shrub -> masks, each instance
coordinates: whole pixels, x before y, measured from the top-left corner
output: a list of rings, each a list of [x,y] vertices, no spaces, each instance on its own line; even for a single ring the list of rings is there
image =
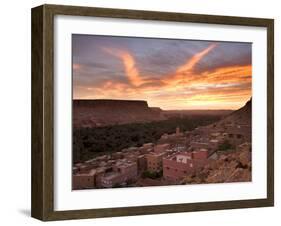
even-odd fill
[[[154,179],[161,178],[163,176],[163,172],[162,171],[158,172],[144,171],[142,175],[143,178],[149,178]]]
[[[226,151],[234,148],[232,144],[227,140],[226,140],[218,146],[218,150],[221,151]]]

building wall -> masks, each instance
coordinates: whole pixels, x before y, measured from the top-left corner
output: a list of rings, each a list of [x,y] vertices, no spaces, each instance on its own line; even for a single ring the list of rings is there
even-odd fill
[[[204,149],[202,150],[196,151],[192,153],[192,157],[195,159],[207,159],[208,157],[208,150]]]
[[[89,172],[89,169],[90,171],[93,167],[89,164],[81,164],[83,165],[79,166],[77,172],[81,173],[81,174]]]
[[[95,178],[95,183],[97,188],[101,188],[102,186],[102,182],[101,181],[103,177],[103,175],[106,173],[103,171],[99,172],[97,172]]]
[[[101,178],[101,186],[104,187],[113,187],[117,185],[121,184],[130,180],[136,180],[137,178],[137,171],[138,173],[137,163],[132,163],[132,164],[126,167],[119,167],[118,170],[117,170],[113,172],[117,174],[115,176],[109,177],[105,176],[108,174],[104,174]]]
[[[251,142],[251,126],[243,125],[239,126],[236,126],[228,127],[226,131],[228,134],[226,138],[226,139],[230,141],[231,144],[236,145],[243,144],[241,143],[247,142]]]
[[[145,171],[146,169],[147,171],[147,161],[144,155],[143,156],[139,156],[137,160],[138,172],[139,174]]]
[[[187,160],[187,162],[185,163],[175,161],[177,160],[163,159],[163,175],[164,179],[173,181],[177,181],[178,180],[184,176],[194,172],[194,164],[192,160]]]
[[[75,189],[79,189],[94,188],[95,186],[95,176],[93,175],[73,175],[72,183],[72,187],[75,191]]]
[[[238,145],[244,143],[245,139],[243,135],[239,133],[229,133],[227,137],[227,140],[233,145]]]
[[[211,140],[209,143],[209,148],[211,151],[216,150],[217,150],[218,147],[220,142],[218,138],[217,140]],[[224,140],[222,139],[220,138],[220,140]]]
[[[208,161],[209,160],[205,158],[201,159],[195,159],[197,160],[191,159],[190,160],[188,159],[187,158],[186,163],[176,161],[176,158],[172,158],[174,159],[163,159],[163,175],[164,179],[172,181],[178,181],[184,177],[192,173],[197,170],[201,167],[205,165]]]
[[[174,157],[176,157],[176,161],[178,162],[187,163],[187,160],[188,162],[191,158],[192,160],[193,153],[191,152],[190,152],[183,154],[179,154]]]
[[[193,149],[199,149],[204,148],[208,149],[209,148],[209,144],[208,143],[200,142],[191,142],[190,145]]]
[[[163,155],[156,155],[150,154],[146,156],[147,162],[147,170],[151,172],[158,172],[162,170],[162,161]]]
[[[170,148],[170,144],[159,144],[154,147],[154,152],[157,153],[161,153],[165,151]]]
[[[101,186],[104,187],[109,187],[107,188],[113,187],[119,184],[121,184],[125,182],[126,182],[125,177],[125,176],[119,173],[116,173],[116,176],[112,177],[110,177],[110,179],[106,177],[106,173],[101,179]]]

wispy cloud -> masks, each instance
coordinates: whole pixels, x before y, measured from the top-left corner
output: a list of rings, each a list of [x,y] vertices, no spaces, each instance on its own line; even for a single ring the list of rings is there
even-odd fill
[[[148,101],[151,106],[158,106],[167,109],[220,109],[225,108],[232,109],[239,108],[251,95],[252,68],[251,64],[242,65],[233,63],[232,65],[228,62],[226,66],[223,65],[214,67],[211,65],[203,70],[196,70],[196,67],[210,55],[217,53],[220,43],[211,43],[188,57],[172,71],[165,74],[147,74],[139,66],[135,52],[128,50],[131,48],[121,48],[104,46],[100,47],[104,55],[102,59],[108,59],[111,63],[115,59],[123,65],[123,75],[127,80],[127,82],[121,80],[107,79],[96,84],[91,83],[87,86],[77,88],[75,98],[97,99],[101,98],[112,99],[144,99]],[[76,75],[83,69],[83,65],[74,63],[73,70]],[[111,69],[114,70],[114,65]]]
[[[139,86],[144,83],[144,82],[140,76],[137,68],[136,65],[134,58],[130,53],[123,50],[116,49],[112,49],[104,47],[103,50],[108,53],[121,59],[123,63],[128,80],[130,81],[132,85],[137,86]]]
[[[185,75],[190,73],[193,69],[196,64],[205,56],[213,49],[216,47],[216,44],[212,44],[207,48],[205,49],[200,52],[197,53],[183,65],[180,66],[176,71],[177,77],[175,78],[181,77],[179,78],[184,79]]]

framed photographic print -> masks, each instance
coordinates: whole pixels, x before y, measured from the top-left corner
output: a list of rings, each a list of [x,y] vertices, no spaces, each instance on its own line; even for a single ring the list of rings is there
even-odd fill
[[[274,21],[269,19],[203,15],[53,5],[43,5],[32,9],[32,216],[43,221],[135,215],[274,206],[274,58]]]

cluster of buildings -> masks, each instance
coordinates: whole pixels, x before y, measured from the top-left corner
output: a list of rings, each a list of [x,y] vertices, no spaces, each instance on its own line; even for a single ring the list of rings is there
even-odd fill
[[[147,169],[147,165],[146,154],[147,154],[153,151],[153,143],[148,143],[140,147],[133,147],[121,150],[122,151],[100,156],[82,163],[78,163],[74,165],[73,169],[72,186],[74,190],[78,189],[97,188],[104,188],[119,187],[128,186],[135,183],[140,175]]]
[[[75,164],[73,168],[73,189],[102,188],[122,187],[135,186],[142,177],[144,172],[160,173],[161,177],[157,179],[159,183],[168,184],[175,184],[181,181],[183,177],[198,170],[209,162],[217,160],[218,154],[218,146],[227,140],[232,145],[233,149],[244,148],[251,148],[251,126],[247,125],[241,125],[225,123],[223,124],[214,124],[203,127],[199,127],[192,131],[182,132],[177,128],[175,133],[162,135],[157,144],[149,143],[145,144],[140,147],[131,147],[111,154],[100,156],[82,163]],[[170,142],[174,140],[180,142]]]

